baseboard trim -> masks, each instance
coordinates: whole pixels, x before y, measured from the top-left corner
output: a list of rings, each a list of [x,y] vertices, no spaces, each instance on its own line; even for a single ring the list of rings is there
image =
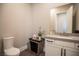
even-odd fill
[[[19,48],[21,52],[27,49],[27,45],[23,46]]]

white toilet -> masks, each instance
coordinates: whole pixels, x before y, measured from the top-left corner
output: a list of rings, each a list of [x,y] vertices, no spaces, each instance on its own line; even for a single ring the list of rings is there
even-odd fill
[[[13,46],[14,38],[15,37],[6,37],[4,38],[3,39],[4,51],[5,56],[19,56],[20,52],[20,49],[16,48]]]

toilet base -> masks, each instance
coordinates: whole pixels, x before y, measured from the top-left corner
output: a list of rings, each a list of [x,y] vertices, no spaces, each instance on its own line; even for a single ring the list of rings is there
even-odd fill
[[[19,56],[20,54],[21,53],[14,55],[6,55],[5,53],[5,56]]]
[[[5,56],[19,56],[20,54],[20,49],[12,47],[13,48],[6,49],[4,50]]]

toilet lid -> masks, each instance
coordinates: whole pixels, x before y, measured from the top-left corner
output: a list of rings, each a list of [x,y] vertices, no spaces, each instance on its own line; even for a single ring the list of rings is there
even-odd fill
[[[13,48],[15,47],[9,49],[5,49],[5,54],[8,55],[15,55],[20,53],[20,50],[17,48]]]

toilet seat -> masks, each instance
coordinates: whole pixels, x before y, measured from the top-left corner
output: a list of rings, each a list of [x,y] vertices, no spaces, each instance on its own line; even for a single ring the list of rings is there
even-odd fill
[[[5,55],[10,56],[15,56],[19,54],[20,52],[21,51],[17,48],[11,47],[13,48],[5,49]]]

